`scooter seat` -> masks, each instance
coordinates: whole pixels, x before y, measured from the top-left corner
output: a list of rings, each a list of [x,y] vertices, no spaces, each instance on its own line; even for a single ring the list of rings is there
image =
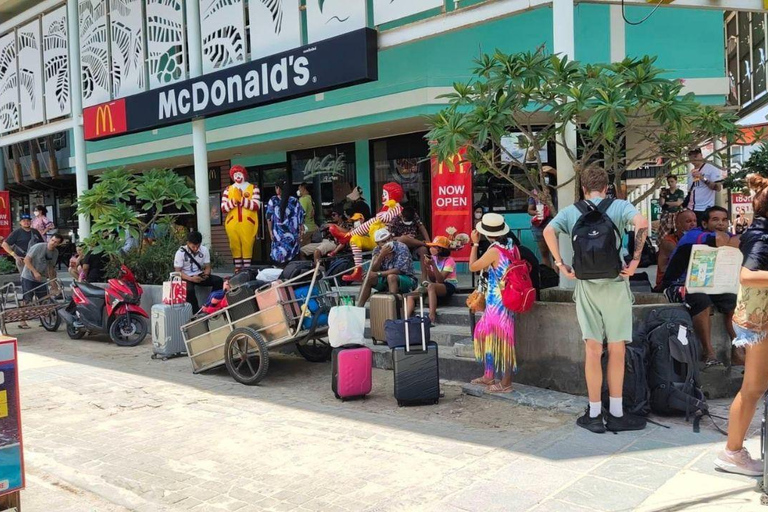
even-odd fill
[[[105,288],[96,285],[85,283],[77,283],[77,285],[80,289],[86,296],[97,297],[104,297],[105,293]]]

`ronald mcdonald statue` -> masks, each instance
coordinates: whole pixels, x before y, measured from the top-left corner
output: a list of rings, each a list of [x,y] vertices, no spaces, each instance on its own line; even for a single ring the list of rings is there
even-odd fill
[[[226,214],[225,229],[228,237],[236,272],[242,268],[250,266],[255,239],[258,229],[258,212],[261,207],[259,188],[246,181],[247,171],[241,166],[237,165],[230,168],[230,176],[233,183],[225,190],[222,198],[221,209]]]
[[[362,261],[362,252],[373,250],[376,246],[374,239],[374,233],[393,220],[403,211],[400,203],[404,197],[404,191],[399,184],[391,182],[383,185],[382,200],[382,208],[374,217],[345,233],[334,225],[330,226],[330,231],[340,244],[349,243],[351,247],[356,268],[351,274],[341,277],[346,282],[359,282],[363,280]]]

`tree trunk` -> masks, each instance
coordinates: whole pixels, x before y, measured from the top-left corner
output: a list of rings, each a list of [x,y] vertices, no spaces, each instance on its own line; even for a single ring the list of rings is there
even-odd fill
[[[51,177],[55,178],[59,177],[59,171],[58,164],[56,156],[56,151],[54,145],[54,140],[52,135],[48,135],[46,138],[46,145],[48,149],[48,170]]]
[[[20,144],[14,145],[15,153],[13,169],[15,179],[18,184],[20,184],[24,181],[23,170],[21,163],[21,159],[22,153]]]
[[[28,142],[30,149],[30,174],[33,180],[40,180],[41,176],[40,171],[40,163],[38,157],[38,149],[37,145],[36,140],[30,140]]]

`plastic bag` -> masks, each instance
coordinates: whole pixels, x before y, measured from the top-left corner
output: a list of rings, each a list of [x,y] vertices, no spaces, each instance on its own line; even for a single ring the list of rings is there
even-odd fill
[[[336,306],[330,309],[328,334],[329,342],[332,347],[338,347],[349,344],[361,344],[364,338],[365,320],[366,313],[365,308],[353,306]]]

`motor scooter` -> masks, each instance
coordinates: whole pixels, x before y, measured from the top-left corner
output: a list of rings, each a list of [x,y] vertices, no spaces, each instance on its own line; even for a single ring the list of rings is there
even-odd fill
[[[148,333],[148,313],[139,305],[143,291],[130,269],[122,265],[118,278],[109,280],[106,287],[75,281],[72,285],[72,300],[67,307],[59,310],[59,314],[67,325],[67,333],[71,339],[81,339],[87,334],[108,333],[112,341],[121,346],[135,346],[142,342]]]

